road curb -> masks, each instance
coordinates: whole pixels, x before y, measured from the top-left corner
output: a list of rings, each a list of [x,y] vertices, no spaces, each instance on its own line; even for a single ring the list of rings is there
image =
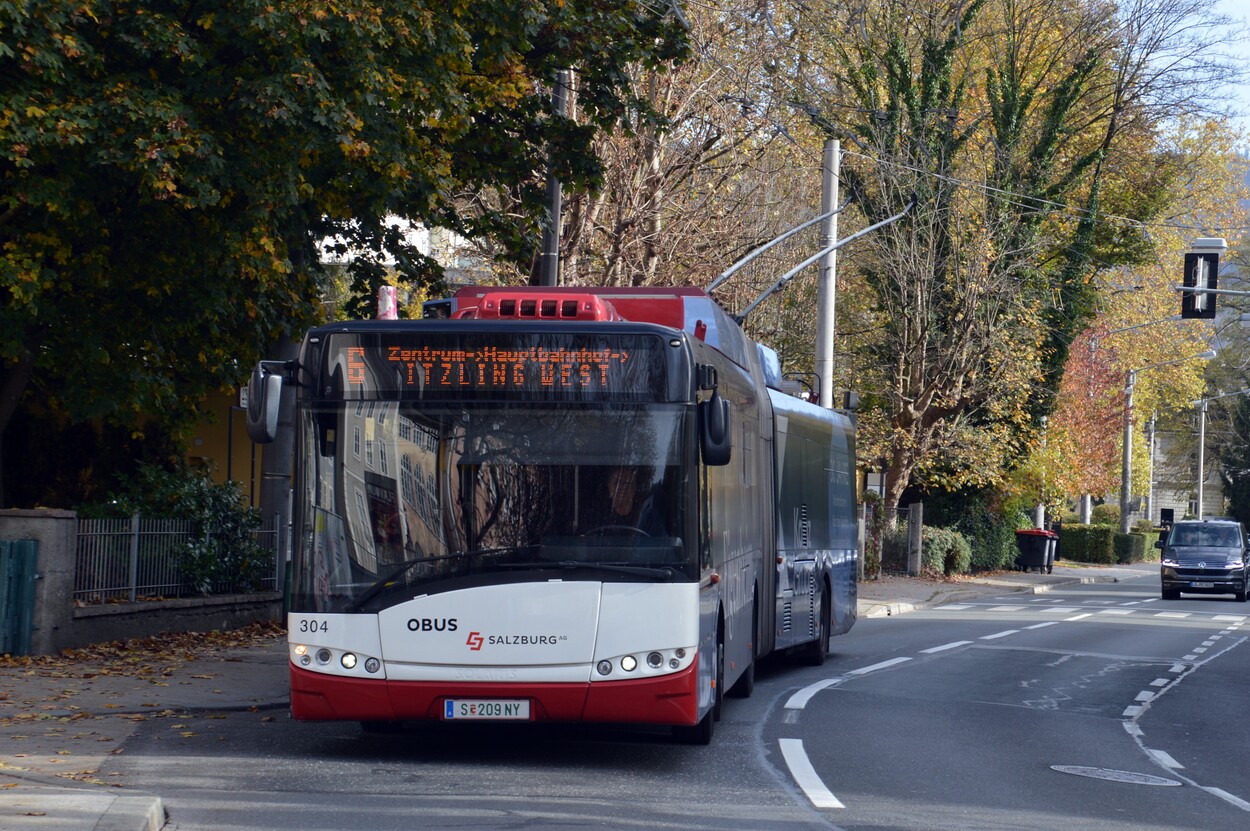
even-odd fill
[[[979,583],[985,590],[969,589],[955,589],[936,599],[912,602],[889,602],[873,603],[859,612],[859,617],[870,618],[894,616],[986,595],[998,591],[1032,594],[1043,594],[1058,588],[1075,585],[1120,582],[1121,578],[1114,575],[1092,575],[1088,576],[1059,578],[1045,584],[1035,585],[1015,585],[1007,583]]]

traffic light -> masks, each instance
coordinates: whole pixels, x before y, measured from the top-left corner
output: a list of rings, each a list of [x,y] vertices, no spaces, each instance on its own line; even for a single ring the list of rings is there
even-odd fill
[[[1187,288],[1193,287],[1211,289],[1218,289],[1218,281],[1219,253],[1186,253],[1184,259],[1183,286]],[[1211,293],[1183,291],[1181,315],[1183,319],[1211,319],[1215,317],[1217,295]]]

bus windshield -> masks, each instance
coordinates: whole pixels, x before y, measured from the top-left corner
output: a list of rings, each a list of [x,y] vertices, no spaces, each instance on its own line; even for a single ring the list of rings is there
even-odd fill
[[[697,569],[688,554],[686,521],[691,485],[680,462],[686,440],[686,408],[677,404],[605,404],[552,407],[512,405],[435,406],[393,401],[349,401],[311,404],[302,410],[300,459],[304,489],[292,578],[292,611],[375,611],[416,596],[483,583],[533,579],[668,580],[697,579]]]

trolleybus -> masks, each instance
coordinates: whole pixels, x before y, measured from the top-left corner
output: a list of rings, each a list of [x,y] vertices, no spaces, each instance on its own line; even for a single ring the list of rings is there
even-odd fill
[[[505,288],[469,287],[444,302],[438,319],[332,323],[308,330],[296,360],[258,364],[249,386],[248,430],[256,442],[271,441],[278,430],[278,401],[284,385],[295,388],[294,530],[288,624],[292,716],[299,720],[358,720],[367,731],[407,721],[561,721],[665,725],[693,744],[710,742],[725,694],[750,695],[759,658],[784,649],[822,663],[831,637],[855,623],[858,544],[855,518],[853,417],[785,393],[775,352],[751,340],[701,289]]]

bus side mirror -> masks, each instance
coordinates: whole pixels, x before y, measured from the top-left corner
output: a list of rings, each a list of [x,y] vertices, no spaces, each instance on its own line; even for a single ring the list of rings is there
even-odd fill
[[[281,375],[269,372],[261,363],[254,369],[248,384],[248,399],[246,411],[246,423],[247,433],[253,442],[261,444],[270,443],[276,438],[278,426],[280,404],[283,380]]]
[[[731,454],[731,434],[729,424],[729,402],[721,397],[715,389],[709,399],[698,404],[698,417],[701,453],[704,464],[711,466],[722,466],[729,463]]]

